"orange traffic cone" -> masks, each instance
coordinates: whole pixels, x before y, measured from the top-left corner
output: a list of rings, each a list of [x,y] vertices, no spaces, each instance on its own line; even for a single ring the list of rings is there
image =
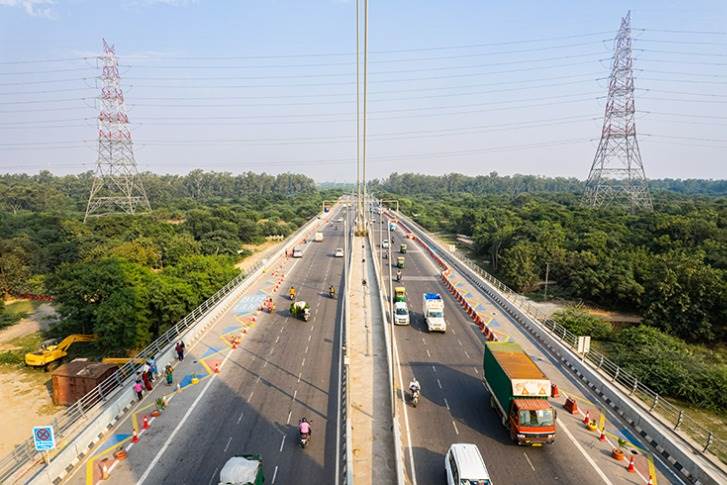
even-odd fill
[[[132,438],[132,442],[134,443],[138,443],[139,442],[139,438],[136,430],[133,430]]]
[[[603,442],[606,441],[605,428],[602,428],[601,431],[599,439],[599,441]]]
[[[219,363],[215,363],[214,370],[215,373],[219,373],[220,371],[219,367]]]
[[[629,463],[627,467],[627,471],[630,473],[635,473],[636,471],[634,461],[634,457],[632,456],[631,455]]]
[[[559,390],[557,384],[553,383],[551,385],[551,397],[554,398],[558,398],[560,397]]]
[[[591,411],[587,410],[584,417],[583,422],[586,426],[587,425],[590,423],[590,412]]]
[[[143,429],[149,429],[149,421],[147,416],[144,416],[143,421]]]
[[[100,479],[103,480],[108,480],[110,476],[108,471],[108,467],[106,461],[106,459],[104,459],[101,465],[101,475]]]

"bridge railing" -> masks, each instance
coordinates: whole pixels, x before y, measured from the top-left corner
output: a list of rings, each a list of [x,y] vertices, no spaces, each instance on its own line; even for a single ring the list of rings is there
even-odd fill
[[[117,394],[127,387],[143,364],[139,363],[155,357],[174,343],[180,340],[187,330],[195,324],[222,300],[247,280],[256,277],[256,272],[267,262],[261,261],[233,279],[136,355],[134,359],[118,368],[114,373],[52,420],[56,442],[61,445],[50,456],[46,457],[36,451],[32,437],[15,446],[13,451],[0,459],[0,483],[4,483],[24,468],[42,464],[45,458],[52,459],[69,445],[72,440],[83,428],[81,424],[93,419],[103,411],[104,405],[115,398]],[[311,224],[316,222],[315,218],[298,229],[289,237],[289,241],[294,241],[310,228]]]
[[[683,409],[673,404],[646,384],[601,353],[593,350],[584,354],[582,358],[607,377],[612,383],[616,383],[625,388],[628,395],[642,402],[642,407],[652,416],[675,431],[686,433],[697,445],[702,454],[711,453],[727,464],[727,442],[716,436],[713,432],[691,416]],[[458,253],[456,258],[467,266],[494,287],[523,312],[538,321],[563,343],[577,353],[577,336],[550,318],[539,309],[534,306],[530,300],[511,289],[482,268],[474,261]],[[407,223],[414,225],[423,233],[428,232],[411,219],[407,219]]]

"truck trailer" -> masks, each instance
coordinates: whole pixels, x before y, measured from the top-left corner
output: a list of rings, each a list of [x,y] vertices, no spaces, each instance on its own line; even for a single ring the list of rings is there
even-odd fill
[[[540,446],[544,443],[554,443],[556,428],[555,422],[556,413],[548,401],[551,385],[549,380],[542,371],[522,349],[515,342],[486,342],[484,351],[483,368],[483,383],[490,394],[490,405],[499,413],[503,425],[509,430],[511,438],[519,445]]]

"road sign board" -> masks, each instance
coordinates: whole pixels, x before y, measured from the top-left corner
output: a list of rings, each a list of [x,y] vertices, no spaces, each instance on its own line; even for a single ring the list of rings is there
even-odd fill
[[[55,448],[55,438],[52,426],[38,426],[33,428],[33,437],[36,451],[45,451],[50,450]]]

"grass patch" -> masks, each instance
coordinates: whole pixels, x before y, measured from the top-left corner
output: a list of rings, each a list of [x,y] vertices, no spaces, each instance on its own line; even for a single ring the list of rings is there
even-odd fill
[[[25,361],[25,354],[39,349],[44,339],[42,332],[38,332],[16,338],[8,342],[8,345],[12,346],[13,349],[8,351],[0,352],[0,365],[15,366],[23,366]]]
[[[33,301],[29,300],[20,300],[22,301],[17,301],[5,305],[6,311],[10,313],[23,314],[29,314],[34,312],[42,303],[42,302]]]

